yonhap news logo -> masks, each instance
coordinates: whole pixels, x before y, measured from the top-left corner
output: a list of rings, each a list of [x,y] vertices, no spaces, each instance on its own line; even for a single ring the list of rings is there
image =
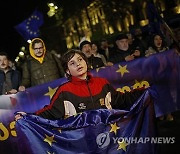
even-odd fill
[[[113,137],[114,144],[115,143],[116,143],[124,141],[129,144],[144,144],[148,143],[157,144],[174,144],[175,142],[175,137]]]
[[[110,143],[110,137],[108,132],[104,133],[102,133],[97,136],[96,138],[96,142],[99,148],[103,149],[103,148],[107,147]]]

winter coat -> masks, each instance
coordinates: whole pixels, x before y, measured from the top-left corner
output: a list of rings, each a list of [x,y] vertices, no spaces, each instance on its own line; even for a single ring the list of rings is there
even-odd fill
[[[32,57],[29,57],[25,63],[24,63],[22,68],[23,72],[22,77],[23,75],[22,81],[22,85],[26,87],[29,87],[38,85],[46,83],[62,77],[64,76],[64,73],[59,59],[54,55],[48,52],[47,51],[44,57],[43,62],[41,63]]]
[[[65,118],[76,114],[82,112],[89,110],[104,108],[107,109],[129,109],[135,101],[143,92],[143,90],[139,90],[131,92],[127,92],[123,94],[119,92],[116,91],[109,83],[106,79],[97,77],[93,77],[89,75],[88,74],[87,80],[82,80],[75,77],[72,77],[70,81],[62,85],[58,88],[51,101],[49,105],[46,106],[42,109],[36,112],[36,115],[38,115],[44,118],[50,119],[54,119]]]
[[[153,54],[154,54],[165,51],[169,49],[168,47],[164,47],[160,50],[158,51],[153,48],[154,47],[149,47],[147,51],[145,52],[145,56],[148,57]]]
[[[14,89],[18,90],[18,88],[21,84],[21,75],[19,71],[10,69],[9,71],[11,74],[12,89]],[[4,71],[0,70],[0,95],[2,95],[4,80],[5,82],[5,75]]]

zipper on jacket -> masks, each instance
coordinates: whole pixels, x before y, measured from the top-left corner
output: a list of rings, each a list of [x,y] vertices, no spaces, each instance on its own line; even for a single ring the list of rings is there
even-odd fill
[[[90,80],[86,79],[86,82],[88,89],[91,99],[92,105],[93,103],[93,107],[95,110],[95,105],[93,99],[91,91],[88,83],[89,81]]]

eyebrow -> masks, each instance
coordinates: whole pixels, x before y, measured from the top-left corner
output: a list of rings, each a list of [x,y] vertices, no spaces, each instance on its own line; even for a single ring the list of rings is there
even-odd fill
[[[70,60],[68,63],[74,62],[74,60]],[[77,58],[78,59],[83,57],[79,55]]]

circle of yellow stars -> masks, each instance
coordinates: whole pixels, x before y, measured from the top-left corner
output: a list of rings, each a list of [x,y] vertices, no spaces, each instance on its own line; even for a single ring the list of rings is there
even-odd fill
[[[26,23],[26,28],[28,32],[32,35],[32,34],[37,35],[37,31],[32,31],[30,28],[32,27],[30,25],[33,20],[40,20],[40,18],[38,16],[34,15],[33,15],[29,18],[28,19]]]

